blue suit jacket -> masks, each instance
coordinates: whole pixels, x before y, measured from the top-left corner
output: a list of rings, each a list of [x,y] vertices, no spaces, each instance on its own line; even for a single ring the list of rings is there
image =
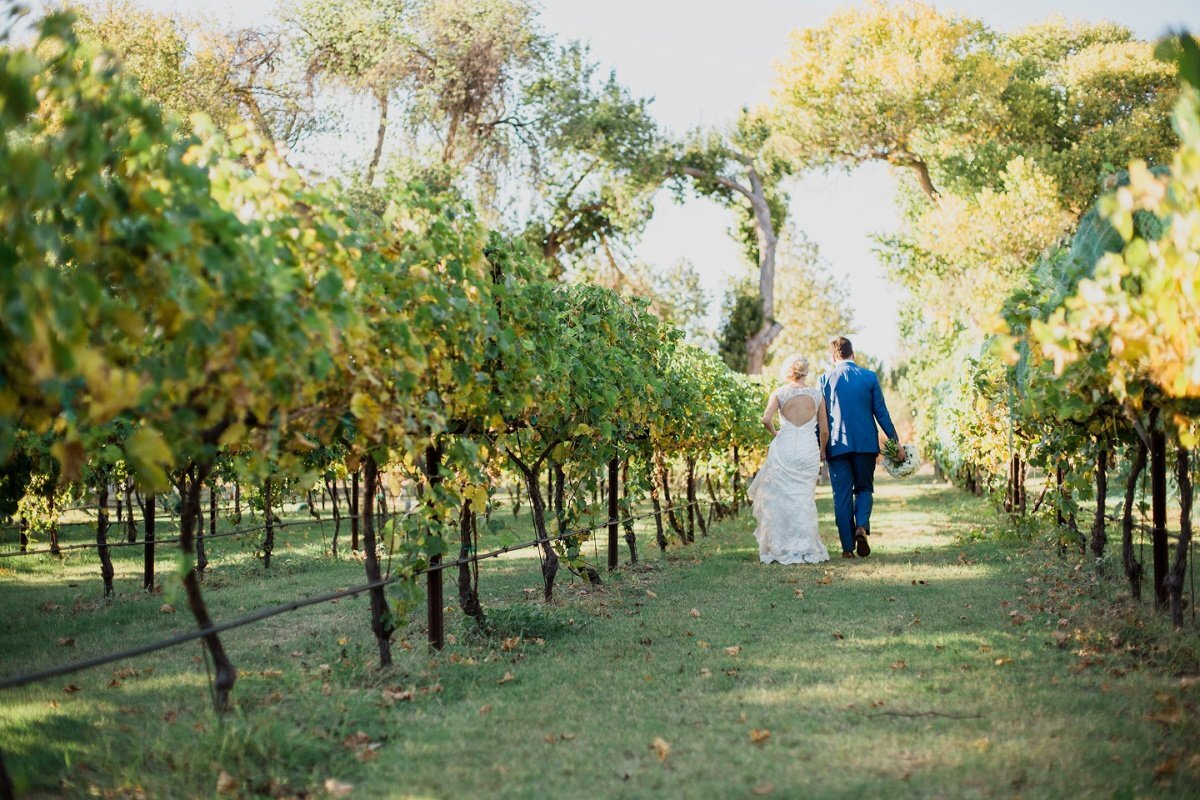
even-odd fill
[[[877,376],[873,371],[861,367],[851,361],[842,361],[821,377],[820,385],[826,404],[830,433],[828,456],[833,457],[851,453],[879,454],[880,450],[876,423],[889,438],[899,439],[887,408]]]

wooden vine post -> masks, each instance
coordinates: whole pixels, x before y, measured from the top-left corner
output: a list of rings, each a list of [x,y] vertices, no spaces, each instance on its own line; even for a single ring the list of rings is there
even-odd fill
[[[144,526],[144,547],[143,588],[147,591],[153,591],[155,578],[156,494],[148,493],[142,507]]]
[[[444,648],[444,620],[443,571],[438,567],[441,563],[441,555],[435,555],[430,558],[430,569],[426,574],[427,586],[428,637],[430,648],[440,651]],[[440,474],[441,452],[438,447],[431,445],[425,451],[425,469],[432,501],[436,503],[436,487],[440,485],[442,479]]]
[[[619,474],[619,459],[614,456],[608,463],[608,484],[607,488],[608,528],[608,569],[611,571],[616,569],[618,564],[618,546],[619,510],[618,506]]]
[[[1156,608],[1164,610],[1168,601],[1166,579],[1168,567],[1167,506],[1167,493],[1166,436],[1160,424],[1150,429],[1150,484],[1151,482],[1153,580]]]

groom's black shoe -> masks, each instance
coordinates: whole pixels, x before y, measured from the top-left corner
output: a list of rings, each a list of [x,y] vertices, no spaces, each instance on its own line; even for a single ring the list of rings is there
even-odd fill
[[[870,555],[871,551],[867,538],[866,530],[860,526],[856,531],[855,539],[856,543],[856,552],[859,557],[866,557]]]

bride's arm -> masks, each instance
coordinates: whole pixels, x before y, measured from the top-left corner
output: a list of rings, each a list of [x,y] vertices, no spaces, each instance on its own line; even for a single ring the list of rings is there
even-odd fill
[[[778,401],[775,393],[773,392],[770,397],[762,419],[763,424],[773,437],[778,434],[774,424],[774,419],[778,409]]]
[[[821,459],[824,460],[826,456],[826,450],[829,439],[829,432],[828,421],[825,402],[823,396],[818,404],[817,413],[819,444]]]

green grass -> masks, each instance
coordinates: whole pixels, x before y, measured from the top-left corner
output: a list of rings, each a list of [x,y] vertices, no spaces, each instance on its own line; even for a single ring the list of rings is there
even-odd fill
[[[792,567],[759,565],[748,514],[661,560],[643,534],[644,566],[610,575],[602,590],[564,579],[555,606],[542,605],[536,558],[530,553],[483,563],[480,588],[494,631],[479,634],[456,613],[447,614],[452,642],[441,655],[429,656],[419,618],[397,636],[395,667],[378,671],[365,598],[322,605],[228,633],[223,638],[240,670],[235,711],[221,719],[210,712],[200,646],[188,646],[1,695],[0,748],[30,797],[211,797],[222,771],[231,778],[229,796],[323,797],[328,778],[354,785],[354,798],[561,797],[586,793],[601,797],[1181,797],[1194,796],[1200,769],[1194,628],[1172,634],[1152,615],[1121,600],[1119,582],[1097,582],[1073,560],[996,536],[1000,522],[986,504],[938,484],[880,482],[871,559]],[[102,601],[94,557],[14,560],[0,576],[0,673],[11,674],[190,629],[190,616],[159,612],[165,597],[140,595],[135,547],[118,560],[118,599]],[[254,562],[251,541],[216,546],[206,594],[218,620],[279,601],[362,582],[361,563],[321,556],[320,536],[314,529],[288,529],[269,574]],[[835,542],[826,488],[819,501],[828,545]]]

